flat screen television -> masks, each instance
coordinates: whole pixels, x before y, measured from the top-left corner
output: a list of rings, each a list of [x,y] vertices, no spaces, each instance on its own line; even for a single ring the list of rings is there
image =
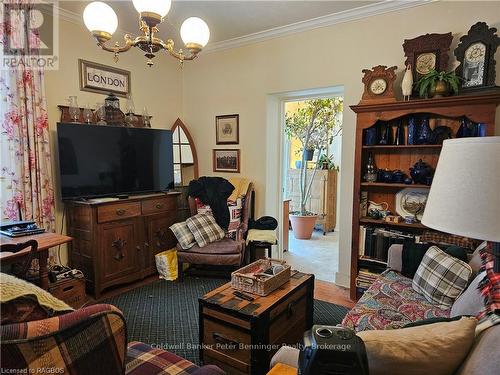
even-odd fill
[[[157,129],[58,123],[57,128],[61,196],[63,200],[79,198],[100,197],[165,191],[173,187],[174,177],[172,134],[170,130]]]

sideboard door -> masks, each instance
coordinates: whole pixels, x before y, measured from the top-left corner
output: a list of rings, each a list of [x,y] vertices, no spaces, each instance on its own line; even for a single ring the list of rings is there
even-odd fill
[[[156,273],[155,255],[163,251],[171,249],[176,246],[176,239],[169,227],[177,221],[177,216],[176,211],[169,211],[161,214],[158,214],[145,217],[146,241],[144,245],[145,252],[143,258],[145,263],[144,268],[144,276]]]
[[[137,219],[127,219],[99,225],[100,251],[101,264],[99,268],[101,275],[101,289],[115,284],[133,281],[140,278],[141,263],[140,261],[142,249],[139,240],[139,223]]]

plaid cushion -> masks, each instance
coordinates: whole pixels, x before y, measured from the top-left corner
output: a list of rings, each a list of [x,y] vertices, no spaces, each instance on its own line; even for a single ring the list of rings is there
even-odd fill
[[[232,202],[228,201],[228,207],[230,215],[230,220],[226,235],[226,237],[235,240],[237,236],[237,232],[240,227],[241,223],[242,204],[242,200],[240,199],[236,202]]]
[[[211,243],[219,240],[225,237],[225,233],[216,222],[214,218],[211,214],[198,214],[186,220],[186,223],[193,235],[199,247],[201,248]]]
[[[125,321],[120,311],[113,306],[100,304],[91,306],[59,316],[37,321],[0,326],[1,354],[1,369],[20,370],[12,373],[44,373],[114,375],[120,375],[124,373],[124,369],[126,345],[126,334]]]
[[[494,320],[496,324],[500,322],[500,273],[494,273],[494,257],[492,253],[492,244],[488,242],[487,246],[480,250],[482,265],[481,271],[486,271],[486,276],[480,284],[479,287],[481,294],[484,298],[485,307],[484,311],[480,314],[480,318],[488,316]]]
[[[194,237],[186,223],[187,222],[180,222],[172,225],[170,228],[174,234],[180,245],[182,249],[187,250],[191,248],[196,243]]]
[[[478,246],[480,241],[475,240],[470,238],[445,233],[436,231],[425,231],[420,237],[420,242],[433,244],[444,245],[455,245],[463,248],[470,249],[474,249]]]
[[[170,352],[159,349],[155,349],[146,344],[138,342],[131,342],[128,346],[127,354],[126,375],[184,375],[193,373],[199,368],[189,361],[182,358]]]
[[[446,308],[452,305],[454,301],[462,292],[467,286],[472,273],[471,267],[466,263],[444,252],[436,246],[432,246],[427,250],[413,279],[412,286],[414,290],[422,294],[428,301],[437,305],[442,308]]]

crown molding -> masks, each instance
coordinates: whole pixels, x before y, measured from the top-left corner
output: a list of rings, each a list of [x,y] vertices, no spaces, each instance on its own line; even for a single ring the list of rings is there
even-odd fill
[[[367,5],[352,9],[286,25],[222,41],[210,43],[204,48],[202,53],[210,53],[225,50],[289,35],[318,28],[326,27],[338,24],[392,12],[403,10],[435,2],[440,0],[385,0],[379,3]]]
[[[314,29],[325,27],[387,13],[399,11],[431,3],[439,1],[440,0],[385,0],[381,2],[327,15],[274,28],[246,35],[217,42],[210,43],[203,49],[202,53],[210,53],[225,50],[289,35]],[[62,8],[58,6],[59,19],[78,25],[83,25],[82,15]],[[119,28],[118,31],[124,34],[130,32]]]

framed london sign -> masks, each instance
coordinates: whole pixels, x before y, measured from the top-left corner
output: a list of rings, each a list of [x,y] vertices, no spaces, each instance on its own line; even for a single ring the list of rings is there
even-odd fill
[[[113,93],[118,96],[127,97],[130,92],[131,80],[129,71],[112,67],[97,63],[79,59],[80,87],[81,91],[87,91],[105,94]]]

